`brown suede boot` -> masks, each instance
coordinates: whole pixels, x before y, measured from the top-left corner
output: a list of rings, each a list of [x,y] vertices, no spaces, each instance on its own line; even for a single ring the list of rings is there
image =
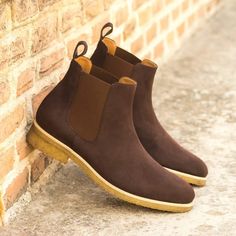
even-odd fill
[[[180,212],[184,212],[190,210],[193,204],[194,194],[192,187],[187,183],[173,174],[166,170],[153,159],[145,150],[139,140],[133,124],[133,100],[136,88],[136,82],[127,77],[123,77],[118,80],[114,77],[102,70],[93,66],[90,60],[83,56],[78,56],[75,49],[74,58],[71,62],[69,69],[64,78],[51,92],[44,100],[38,109],[34,123],[27,137],[30,144],[48,155],[62,162],[66,163],[69,158],[82,168],[82,170],[98,184],[113,195],[125,201],[146,207],[165,211]],[[77,45],[83,45],[86,50],[87,46],[85,42],[81,42]]]
[[[170,171],[192,184],[200,186],[205,185],[208,172],[207,168],[204,162],[193,154],[182,147],[165,131],[156,117],[152,104],[152,88],[154,76],[157,69],[157,65],[151,61],[146,59],[142,61],[132,54],[117,46],[114,41],[106,37],[108,35],[112,32],[114,26],[110,23],[108,23],[101,29],[101,37],[96,49],[90,60],[96,65],[108,71],[117,77],[128,76],[137,82],[137,90],[134,99],[134,118],[134,124],[139,138],[144,147],[155,160]],[[103,31],[107,30],[109,27],[109,31],[103,36]]]

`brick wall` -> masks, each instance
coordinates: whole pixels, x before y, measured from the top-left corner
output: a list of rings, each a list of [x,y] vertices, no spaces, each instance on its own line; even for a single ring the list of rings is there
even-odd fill
[[[108,20],[114,23],[114,32],[111,37],[117,41],[119,45],[135,53],[141,58],[147,57],[160,63],[170,56],[181,44],[186,37],[208,16],[215,10],[219,0],[132,0],[128,1],[120,0],[115,1],[107,0],[101,0],[95,1],[87,0],[4,0],[0,2],[0,214],[9,209],[25,190],[37,180],[45,168],[50,164],[50,160],[40,153],[32,150],[25,140],[25,136],[31,124],[36,111],[41,101],[63,76],[67,69],[74,47],[78,40],[86,40],[89,45],[89,55],[91,54],[99,37],[100,29]]]

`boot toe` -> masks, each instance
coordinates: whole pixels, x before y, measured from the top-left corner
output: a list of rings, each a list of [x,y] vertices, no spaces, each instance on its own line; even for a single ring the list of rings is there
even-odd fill
[[[195,156],[194,157],[191,162],[192,162],[192,170],[190,174],[200,177],[206,177],[208,173],[208,169],[205,163],[199,158]]]
[[[192,187],[187,182],[183,181],[184,182],[183,187],[182,187],[180,192],[181,196],[181,203],[186,204],[190,203],[194,200],[195,196],[195,193]]]
[[[192,186],[180,178],[176,176],[176,182],[175,186],[172,186],[172,191],[174,191],[173,197],[175,198],[171,201],[175,201],[173,202],[180,204],[187,204],[191,203],[194,199],[195,198],[195,194],[193,189]]]
[[[157,180],[158,187],[156,187],[155,191],[153,188],[153,192],[156,194],[155,199],[161,201],[179,204],[187,204],[192,203],[193,199],[194,201],[195,194],[193,189],[192,186],[182,179],[176,175],[167,170],[163,170],[162,180]],[[160,187],[161,185],[161,189],[160,191]]]

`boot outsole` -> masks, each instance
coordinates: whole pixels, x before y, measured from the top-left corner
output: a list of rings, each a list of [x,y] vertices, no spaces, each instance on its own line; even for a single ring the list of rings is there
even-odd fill
[[[189,183],[193,185],[200,186],[205,186],[207,178],[208,177],[201,177],[193,175],[178,171],[168,168],[164,168],[166,169],[179,177]]]
[[[34,148],[38,149],[47,155],[65,164],[67,163],[69,159],[73,160],[91,179],[105,190],[114,196],[120,199],[133,204],[144,207],[163,211],[174,212],[186,212],[192,209],[193,205],[193,202],[184,204],[167,202],[150,199],[138,196],[125,191],[113,185],[107,181],[94,170],[86,161],[70,148],[49,134],[38,125],[35,120],[34,123],[27,135],[27,140]]]

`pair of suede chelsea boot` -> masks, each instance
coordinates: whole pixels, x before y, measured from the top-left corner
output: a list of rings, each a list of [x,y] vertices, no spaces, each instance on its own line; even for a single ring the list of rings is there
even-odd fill
[[[168,135],[156,117],[152,104],[152,85],[157,67],[155,63],[146,59],[142,61],[132,54],[117,46],[115,42],[107,37],[113,30],[112,23],[106,23],[102,29],[100,39],[91,59],[84,56],[87,50],[87,43],[81,40],[76,46],[73,57],[66,75],[42,102],[36,114],[35,120],[27,136],[29,143],[49,156],[64,163],[70,159],[76,163],[91,179],[110,193],[123,200],[141,206],[159,210],[174,212],[187,212],[193,207],[194,192],[190,184],[202,186],[206,183],[207,166],[197,157],[183,148]],[[84,47],[83,53],[77,55],[78,47]]]

